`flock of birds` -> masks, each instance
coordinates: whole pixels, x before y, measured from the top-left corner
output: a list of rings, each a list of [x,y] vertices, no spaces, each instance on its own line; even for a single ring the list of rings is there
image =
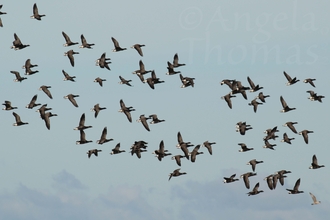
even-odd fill
[[[217,143],[206,141],[200,145],[195,145],[190,142],[185,142],[180,132],[177,132],[177,148],[181,149],[183,154],[178,154],[171,157],[181,168],[181,159],[185,158],[195,163],[197,155],[204,153],[199,151],[201,146],[206,147],[210,155],[212,155],[212,145]],[[241,81],[226,79],[220,82],[221,85],[226,85],[231,89],[229,93],[221,98],[225,100],[229,108],[233,108],[232,99],[241,94],[247,101],[247,95],[245,91],[256,92],[264,88],[254,84],[250,77],[246,77],[250,86],[243,86]],[[143,83],[147,83],[151,89],[155,89],[155,85],[164,82],[157,77],[154,70],[146,70],[141,59],[139,62],[139,69],[133,72]],[[167,75],[172,75],[179,74],[182,84],[181,88],[190,87],[194,87],[194,78],[183,76],[180,71],[176,71],[177,68],[186,65],[179,63],[178,54],[174,54],[173,63],[167,62]],[[50,118],[57,115],[49,111],[53,109],[44,104],[37,103],[37,95],[34,95],[26,108],[31,109],[35,107],[40,106],[37,111],[44,122],[47,129],[50,130]],[[268,176],[265,179],[270,190],[274,190],[279,182],[284,186],[284,180],[291,171],[281,170]],[[78,126],[73,130],[79,130],[80,134],[80,140],[76,141],[76,144],[86,144],[93,141],[86,139],[85,130],[93,126],[85,125],[85,113],[83,113],[80,118]],[[136,120],[141,123],[146,130],[150,131],[149,124],[156,124],[166,122],[155,114],[147,116],[143,114]],[[253,172],[249,172],[245,173],[240,176],[243,180],[246,188],[250,190],[250,183],[249,178],[258,175],[255,173],[256,165],[264,162],[254,159],[246,163],[251,166]],[[263,139],[265,144],[264,147],[273,150],[276,145],[269,142],[279,137],[275,134],[279,131],[276,126],[265,131],[266,135]],[[141,153],[146,152],[147,142],[141,140],[134,142],[130,149],[131,154],[141,158]],[[248,103],[256,114],[259,105],[266,104],[266,98],[271,96],[259,92],[258,96]],[[294,126],[298,122],[288,122],[283,126],[287,126],[293,133],[302,135],[306,144],[308,144],[308,135],[314,131],[307,130],[297,131]],[[119,112],[124,113],[130,123],[132,122],[131,112],[136,110],[131,106],[127,106],[122,99],[118,102],[120,107]],[[160,162],[165,156],[173,155],[164,148],[164,140],[159,143],[159,148],[153,152]],[[103,53],[100,58],[96,60],[96,66],[110,70],[109,64],[111,64],[110,58],[106,58],[106,53]],[[14,40],[11,48],[15,50],[21,50],[31,45],[23,44],[18,35],[14,32]],[[38,70],[32,70],[36,65],[31,64],[31,60],[27,59],[23,67],[25,70],[25,75],[29,76],[38,73]],[[238,122],[236,125],[236,131],[243,135],[253,127],[245,122]],[[107,127],[104,127],[100,138],[96,143],[101,145],[114,140],[111,138],[107,138]],[[71,49],[64,53],[73,68],[75,64],[73,56],[80,53]],[[318,94],[311,90],[308,90],[310,100],[321,102],[324,96]],[[281,112],[285,113],[296,109],[288,106],[284,98],[280,95],[280,102],[283,108]],[[299,188],[301,180],[299,178],[292,189],[286,189],[291,194],[304,193]],[[76,99],[79,95],[69,94],[63,97],[69,100],[74,107],[79,107]],[[64,46],[68,47],[79,44],[77,42],[72,42],[69,36],[64,32],[62,32],[65,42]],[[37,5],[34,3],[32,18],[40,21],[44,14],[39,14]],[[285,71],[284,74],[288,86],[295,84],[299,81],[296,77],[292,78]],[[17,113],[12,112],[15,119],[14,126],[28,125],[28,122],[23,122]],[[111,37],[114,47],[113,52],[125,51],[127,48],[122,48],[117,40]],[[92,49],[93,43],[88,43],[82,34],[80,48]],[[12,105],[11,101],[6,100],[3,104],[4,110],[9,111],[17,109],[17,107]],[[317,169],[325,166],[318,164],[316,155],[313,155],[310,169]],[[92,109],[95,119],[101,111],[107,108],[96,104]],[[259,189],[260,183],[258,182],[251,191],[246,194],[250,195],[256,195],[264,191]],[[169,174],[169,180],[173,177],[177,177],[186,174],[186,172],[180,172],[180,167]],[[53,99],[52,95],[50,91],[51,87],[43,85],[39,88],[51,99]],[[224,177],[224,183],[232,183],[238,181],[235,173],[228,177]],[[21,82],[28,77],[22,77],[18,71],[11,71],[15,76],[14,82]],[[92,149],[87,151],[88,159],[93,155],[97,156],[103,150],[97,149]],[[65,81],[75,82],[75,76],[71,76],[62,69]],[[136,50],[141,57],[143,57],[142,44],[136,44],[131,47]],[[112,150],[110,154],[118,154],[126,151],[120,149],[120,142]],[[243,143],[238,143],[241,148],[238,152],[245,152],[253,150],[253,148],[249,148]],[[294,138],[290,138],[285,132],[281,141],[290,144]],[[130,81],[120,76],[120,84],[131,86]],[[315,87],[314,83],[315,79],[308,78],[303,81]],[[105,80],[98,77],[94,80],[102,87]],[[313,201],[312,205],[320,203],[311,192],[310,194]],[[145,79],[146,73],[150,73],[151,76]],[[0,16],[0,26],[3,27],[2,22]],[[0,15],[7,14],[0,11]],[[194,149],[189,151],[190,146]],[[0,10],[2,9],[2,5],[0,5]]]

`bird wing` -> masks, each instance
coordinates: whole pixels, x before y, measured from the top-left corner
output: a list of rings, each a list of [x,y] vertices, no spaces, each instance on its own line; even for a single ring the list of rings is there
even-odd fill
[[[280,100],[283,107],[284,108],[288,107],[287,106],[287,104],[282,96],[280,96]]]
[[[292,79],[285,71],[283,73],[286,78],[289,82],[293,80]]]

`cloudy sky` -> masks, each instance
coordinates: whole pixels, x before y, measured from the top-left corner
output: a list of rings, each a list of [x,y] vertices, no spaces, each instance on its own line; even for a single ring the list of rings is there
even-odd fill
[[[0,29],[1,102],[10,100],[23,121],[30,124],[18,127],[12,125],[15,121],[11,111],[0,111],[2,142],[0,161],[1,186],[0,191],[0,218],[9,220],[24,219],[219,219],[219,217],[237,219],[248,216],[255,219],[326,219],[329,215],[330,191],[327,183],[330,179],[329,166],[328,130],[329,116],[328,87],[330,18],[328,1],[311,2],[294,0],[270,2],[260,1],[175,1],[160,2],[148,1],[131,1],[111,2],[103,0],[89,1],[59,1],[37,2],[40,14],[47,14],[39,21],[30,18],[34,1],[24,1],[18,5],[13,1],[2,1],[4,15],[0,15],[3,25]],[[202,147],[195,163],[182,159],[181,171],[188,174],[168,180],[168,174],[179,167],[169,156],[159,162],[152,153],[163,139],[166,150],[175,155],[183,153],[176,147],[179,130],[185,140],[197,145],[207,140],[214,142],[212,156]],[[233,108],[229,109],[222,97],[231,91],[228,87],[219,83],[224,79],[236,79],[248,87],[247,76],[264,88],[263,93],[270,96],[255,114],[248,104],[258,93],[248,93],[248,101],[240,95],[232,99]],[[223,184],[223,178],[252,171],[246,163],[252,159],[265,161],[256,168],[257,176],[250,178],[251,189],[246,189],[242,180],[229,184]],[[179,74],[167,76],[167,61],[172,62],[175,53],[179,53],[179,61],[187,65],[176,69],[186,76],[195,78],[195,87],[181,88]],[[24,108],[37,93],[37,103],[47,104],[58,117],[51,117],[51,129],[48,131],[36,110]],[[163,83],[155,86],[154,91],[131,73],[138,69],[140,59],[144,62],[146,70],[154,70]],[[271,192],[263,178],[281,169],[291,170],[284,183]],[[83,145],[75,145],[80,135],[75,129],[83,112],[86,116],[86,125],[94,126],[86,131],[86,138],[94,142]],[[156,114],[166,122],[150,125],[150,133],[135,121],[142,115]],[[262,148],[264,131],[276,126],[279,130],[277,139],[269,141],[276,146],[274,151]],[[298,132],[305,129],[314,131],[309,137],[309,144],[305,144],[301,136],[282,126],[286,121],[296,121]],[[138,140],[148,141],[148,147],[141,159],[128,153],[131,145]],[[124,114],[118,112],[120,99],[136,109],[132,113],[133,120],[130,124]],[[95,66],[95,62],[104,52],[111,58],[110,71]],[[30,47],[17,51],[11,49],[14,32]],[[234,130],[238,121],[245,121],[254,128],[242,136]],[[22,68],[27,59],[39,66],[34,68],[38,73],[26,77]],[[102,145],[95,144],[105,126],[108,130],[108,137],[115,140]],[[309,101],[307,90],[312,90],[326,97],[322,103]],[[285,189],[292,189],[298,178],[302,178],[300,188],[304,193],[290,196]],[[317,170],[308,170],[314,153],[325,167]],[[280,95],[296,110],[281,114]],[[81,33],[91,43],[95,43],[93,49],[79,49]],[[287,86],[283,71],[300,80],[296,85]],[[115,53],[111,37],[116,38],[127,50]],[[73,68],[64,53],[71,49],[77,52]],[[246,196],[257,182],[264,192],[255,196]],[[111,150],[118,142],[126,152],[118,155],[110,155]],[[71,93],[78,95],[76,108],[63,96]],[[76,77],[76,82],[63,81],[62,69]],[[97,103],[106,108],[95,118],[91,108]],[[63,30],[77,45],[64,47]],[[131,46],[136,43],[145,44],[142,58]],[[51,86],[52,100],[38,89],[43,85]],[[12,80],[16,77],[9,71],[18,71],[27,79],[20,83]],[[284,132],[295,139],[291,145],[280,142]],[[244,143],[255,150],[239,154],[239,143]],[[86,152],[94,147],[103,151],[88,159]],[[323,203],[313,207],[309,192],[313,193]],[[119,75],[132,81],[132,87],[119,84]],[[305,78],[315,78],[316,88],[302,82]],[[98,77],[106,79],[102,88],[93,80]]]

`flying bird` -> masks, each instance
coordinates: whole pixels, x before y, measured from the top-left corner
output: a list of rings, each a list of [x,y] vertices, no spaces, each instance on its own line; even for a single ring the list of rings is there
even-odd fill
[[[299,81],[301,80],[297,80],[295,76],[293,79],[284,71],[283,73],[287,80],[286,86],[287,84],[287,86],[292,85],[298,82]]]
[[[66,73],[63,69],[62,72],[65,78],[62,80],[67,81],[69,81],[67,80],[74,82],[76,81],[73,79],[77,77],[75,76],[70,76],[67,72]]]
[[[44,115],[43,121],[44,119],[45,123],[45,124],[48,130],[50,130],[50,117],[57,116],[57,114],[54,114],[50,112],[46,112]]]
[[[314,202],[310,205],[316,205],[321,203],[321,201],[318,201],[314,195],[310,192],[309,193],[313,201]]]
[[[106,81],[106,79],[102,79],[99,77],[98,77],[93,81],[97,83],[102,87],[103,87],[103,81]]]
[[[66,33],[62,31],[62,34],[65,39],[66,42],[63,46],[67,47],[70,46],[78,44],[78,42],[72,42],[70,38]]]
[[[108,139],[106,138],[107,134],[107,127],[104,127],[104,128],[101,135],[100,140],[97,140],[96,143],[101,145],[108,142],[113,140],[112,138]]]
[[[106,107],[100,107],[99,104],[98,104],[94,105],[94,107],[90,110],[95,112],[94,115],[94,116],[96,119],[100,111],[106,109]]]
[[[13,46],[11,48],[15,50],[20,50],[25,48],[26,47],[30,46],[31,45],[26,45],[22,44],[21,40],[20,39],[17,35],[18,34],[14,33],[14,38],[15,40],[13,42]]]
[[[129,83],[133,80],[127,80],[120,76],[119,77],[121,81],[120,80],[119,84],[125,84],[129,86],[133,86]]]
[[[259,185],[259,181],[255,186],[252,191],[247,193],[249,195],[247,196],[256,195],[260,193],[265,191],[262,190],[258,191]]]
[[[47,86],[43,85],[38,89],[41,91],[43,91],[51,100],[53,98],[50,91],[49,92],[49,88],[51,88],[51,86]]]
[[[261,87],[258,85],[255,86],[254,82],[249,78],[251,77],[247,77],[247,79],[250,85],[250,92],[255,92],[261,89],[263,89],[263,87]]]
[[[134,111],[136,110],[132,108],[134,107],[129,106],[131,107],[126,107],[125,104],[121,98],[120,103],[121,110],[120,108],[119,112],[123,112],[126,116],[130,123],[131,121],[132,123],[131,113],[129,112]]]
[[[6,100],[2,105],[6,106],[2,109],[4,110],[8,110],[6,111],[10,110],[17,109],[17,107],[14,107],[12,106],[10,101]]]
[[[310,167],[308,168],[311,169],[318,169],[324,167],[324,165],[319,165],[318,162],[316,155],[314,154],[312,158],[312,162]]]
[[[85,48],[92,49],[91,45],[92,46],[96,45],[93,43],[90,44],[89,42],[88,44],[83,34],[81,34],[81,42],[82,44],[78,47],[83,48]]]
[[[115,48],[114,47],[113,52],[118,52],[124,50],[126,50],[126,48],[122,48],[120,47],[118,42],[115,38],[111,37],[112,40]]]
[[[231,93],[229,93],[226,95],[221,97],[221,99],[225,100],[226,101],[229,108],[232,109],[232,103],[231,98],[236,97],[237,96],[232,96]]]
[[[203,141],[203,146],[207,148],[210,155],[212,155],[212,145],[217,143],[213,142],[205,141],[204,143]]]
[[[120,153],[125,152],[125,150],[120,150],[120,143],[118,143],[115,147],[115,149],[114,147],[110,153],[111,155],[115,154],[119,154]]]
[[[31,64],[31,60],[29,59],[27,59],[25,63],[22,67],[24,70],[25,68],[25,75],[32,75],[40,71],[36,70],[35,71],[31,70],[31,68],[36,67],[39,65],[35,65]]]
[[[139,53],[140,56],[143,56],[142,48],[140,48],[146,46],[142,44],[135,44],[132,46],[130,47],[134,49]]]
[[[202,152],[198,152],[198,151],[200,147],[200,145],[198,145],[193,149],[194,150],[190,152],[190,154],[191,162],[195,162],[196,158],[197,155],[202,154],[204,153]]]
[[[21,77],[19,72],[17,71],[10,71],[11,73],[15,75],[16,79],[15,77],[14,82],[21,82],[26,79],[28,78],[24,77]]]
[[[169,180],[173,177],[177,177],[181,175],[188,174],[186,172],[182,172],[181,174],[180,169],[180,168],[173,171],[173,172],[169,174],[169,179],[167,180]]]
[[[246,144],[242,143],[237,144],[241,146],[241,150],[240,148],[239,152],[245,152],[255,149],[253,148],[248,148]]]
[[[292,189],[285,189],[290,192],[288,193],[291,194],[296,194],[303,193],[303,191],[299,191],[299,189],[298,189],[300,185],[300,177],[296,182],[294,188]]]
[[[82,130],[87,129],[93,127],[91,126],[85,126],[85,113],[83,113],[80,118],[79,123],[79,125],[78,126],[73,129],[75,130]]]
[[[181,166],[181,158],[184,158],[186,156],[179,155],[175,155],[174,157],[173,155],[171,159],[176,161],[177,165],[180,166]]]
[[[70,99],[68,100],[76,107],[78,107],[78,105],[75,99],[77,97],[79,97],[79,95],[68,94],[68,95],[63,97],[66,99]]]
[[[139,62],[139,70],[134,70],[136,71],[132,72],[133,74],[142,75],[143,75],[147,73],[152,72],[152,70],[145,70],[145,67],[143,62],[142,61],[141,59]]]
[[[304,131],[299,132],[299,135],[302,135],[304,140],[307,145],[308,143],[308,134],[311,133],[315,133],[312,131],[306,130],[302,130]]]
[[[79,54],[79,52],[75,52],[72,50],[67,51],[64,55],[64,56],[68,56],[71,66],[74,67],[74,56],[72,55],[77,54]]]
[[[313,81],[317,80],[315,79],[308,78],[306,79],[302,82],[307,83],[308,83],[312,86],[315,87],[315,85]]]
[[[92,157],[91,156],[91,155],[95,154],[93,155],[98,156],[98,152],[102,152],[102,150],[94,149],[90,150],[88,150],[87,155],[88,153],[88,158]]]
[[[247,165],[251,165],[253,171],[254,173],[257,164],[262,163],[264,162],[262,161],[258,161],[255,159],[251,160],[247,163]]]
[[[37,97],[37,95],[34,95],[31,100],[30,102],[26,107],[26,108],[31,109],[42,104],[39,103],[36,103]]]
[[[16,113],[14,112],[12,113],[15,118],[16,123],[13,124],[13,126],[19,126],[24,125],[29,123],[27,122],[22,122],[20,116]]]
[[[89,140],[86,140],[85,134],[84,130],[80,130],[80,140],[75,142],[77,143],[75,144],[79,145],[89,143],[93,141]]]
[[[298,124],[298,122],[287,122],[282,126],[287,127],[292,131],[292,132],[297,133],[296,128],[295,130],[294,124]]]
[[[40,21],[41,21],[41,17],[47,16],[44,14],[39,15],[41,14],[39,14],[37,5],[36,2],[33,6],[33,16],[32,14],[31,18],[36,19]]]
[[[263,92],[260,92],[256,98],[257,98],[264,103],[266,102],[265,99],[266,98],[271,97],[268,95],[264,95]]]
[[[223,182],[226,183],[231,183],[237,181],[238,181],[240,180],[236,178],[235,180],[236,174],[234,174],[229,177],[224,177],[223,180],[224,178]]]
[[[282,112],[286,112],[297,109],[295,108],[290,108],[287,104],[282,96],[280,96],[280,100],[283,108],[281,111]]]
[[[140,115],[139,119],[137,119],[137,122],[141,122],[144,127],[147,131],[150,131],[147,121],[147,120],[151,118],[149,117],[145,117],[144,115]]]
[[[244,183],[247,189],[250,189],[250,184],[249,177],[257,175],[256,173],[248,172],[243,174],[239,177],[242,178],[243,178]]]
[[[177,52],[174,56],[173,61],[173,67],[176,68],[181,66],[185,66],[185,64],[180,64],[179,62],[179,58]]]
[[[105,68],[109,70],[111,70],[108,64],[112,63],[111,62],[107,60],[111,60],[110,58],[106,58],[106,53],[104,52],[99,59],[96,60],[96,66],[100,66],[100,68]]]
[[[173,64],[172,64],[169,62],[167,62],[168,67],[167,65],[168,73],[167,71],[166,75],[174,75],[178,73],[182,73],[179,71],[175,71],[174,68]]]

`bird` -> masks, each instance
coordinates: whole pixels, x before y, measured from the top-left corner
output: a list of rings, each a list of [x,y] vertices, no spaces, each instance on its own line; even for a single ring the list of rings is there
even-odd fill
[[[299,81],[301,80],[297,80],[295,76],[293,79],[284,71],[283,73],[287,80],[286,86],[287,84],[287,86],[292,85],[298,82]]]
[[[70,102],[76,107],[78,107],[78,105],[75,99],[75,97],[79,97],[79,95],[67,94],[69,95],[64,96],[65,99],[69,99]]]
[[[295,130],[294,124],[298,124],[298,122],[287,122],[282,126],[290,128],[291,131],[295,133],[297,133],[296,128]]]
[[[114,47],[113,52],[118,52],[124,50],[126,50],[126,48],[122,48],[120,47],[118,42],[115,38],[111,37],[112,40],[115,48]]]
[[[96,60],[96,66],[100,66],[100,68],[105,68],[109,70],[111,70],[108,64],[112,63],[111,62],[107,60],[111,60],[110,58],[106,58],[106,53],[104,52],[99,59]]]
[[[298,189],[300,185],[300,180],[301,182],[300,177],[296,182],[294,188],[292,189],[285,189],[290,192],[288,193],[290,194],[294,194],[305,193],[303,191],[299,191]]]
[[[226,101],[229,108],[232,109],[232,103],[231,98],[236,97],[237,96],[232,96],[231,93],[229,93],[226,95],[221,97],[221,99],[225,100]]]
[[[143,53],[141,47],[144,47],[146,45],[142,44],[133,44],[135,45],[131,46],[131,48],[136,49],[136,51],[140,54],[138,55],[143,56]]]
[[[275,175],[272,174],[264,178],[264,181],[265,179],[270,190],[273,190],[274,189],[273,182],[273,176]]]
[[[277,130],[277,126],[275,126],[275,127],[271,129],[268,129],[264,132],[268,135],[265,137],[264,136],[264,140],[268,140],[272,139],[275,140],[278,136],[277,137],[276,132],[279,132],[279,130]]]
[[[67,81],[69,81],[67,80],[74,82],[76,81],[73,79],[77,77],[75,76],[70,76],[67,72],[66,73],[63,69],[62,72],[65,78],[62,80]]]
[[[21,81],[28,79],[25,77],[21,77],[19,72],[17,71],[9,71],[13,74],[15,74],[16,78],[15,77],[14,82],[23,82]]]
[[[176,68],[181,66],[185,66],[185,64],[179,64],[178,62],[179,60],[177,52],[174,56],[173,61],[173,67]]]
[[[31,109],[42,104],[38,103],[35,103],[37,99],[37,95],[34,95],[31,100],[30,102],[26,107],[26,108]]]
[[[107,127],[104,127],[104,128],[101,135],[100,140],[97,140],[96,143],[101,145],[108,142],[113,140],[112,138],[108,139],[106,138],[107,134]]]
[[[121,98],[120,103],[121,110],[120,108],[119,112],[123,112],[126,116],[130,123],[131,121],[132,123],[131,113],[129,112],[134,111],[136,110],[132,108],[134,107],[129,106],[131,107],[126,107],[124,102]]]
[[[78,42],[73,42],[71,41],[69,36],[64,32],[62,30],[62,34],[65,39],[66,42],[63,46],[67,47],[70,46],[78,44]]]
[[[260,92],[256,98],[257,98],[264,103],[266,102],[265,99],[266,98],[271,97],[268,95],[264,95],[263,92]]]
[[[250,103],[247,104],[254,107],[253,108],[253,109],[256,114],[257,110],[258,105],[262,105],[264,103],[261,103],[257,102],[257,98],[253,99]]]
[[[324,165],[319,165],[317,159],[316,155],[314,154],[312,158],[312,162],[310,167],[308,168],[311,169],[316,169],[324,167]]]
[[[256,195],[260,193],[265,191],[262,190],[258,191],[259,185],[259,181],[255,186],[252,191],[247,193],[249,195],[247,196]]]
[[[153,120],[149,123],[152,124],[156,124],[162,122],[166,121],[165,120],[159,119],[158,118],[156,114],[151,114],[153,115],[149,115],[149,119],[151,119]]]
[[[38,89],[41,90],[51,99],[53,98],[50,91],[49,92],[49,88],[51,88],[51,86],[47,86],[43,85]]]
[[[188,148],[190,146],[194,146],[184,142],[180,144],[179,147],[182,151],[184,153],[184,157],[185,156],[188,161],[189,159],[190,154]]]
[[[100,111],[106,109],[106,107],[100,107],[99,104],[98,104],[94,105],[94,107],[90,110],[95,112],[94,115],[94,116],[96,119]]]
[[[249,148],[245,145],[247,144],[241,143],[237,144],[241,146],[241,150],[240,148],[239,152],[244,152],[249,151],[255,149],[253,148]]]
[[[54,114],[50,112],[46,112],[44,115],[43,121],[44,119],[45,123],[45,124],[48,130],[50,130],[50,119],[48,118],[55,116],[57,116],[57,114]]]
[[[205,141],[204,143],[203,141],[203,146],[207,148],[210,155],[212,155],[212,145],[217,143],[213,142]]]
[[[194,146],[189,142],[184,142],[182,136],[180,132],[178,132],[177,135],[178,144],[176,145],[178,149],[179,148],[180,148],[182,144],[186,144],[187,147]]]
[[[92,46],[96,45],[93,43],[92,44],[88,43],[87,42],[83,34],[81,34],[81,42],[82,44],[78,47],[83,48],[85,48],[92,49],[91,45]]]
[[[194,150],[190,152],[190,154],[191,162],[195,162],[196,158],[197,155],[202,154],[204,153],[202,152],[198,152],[198,151],[200,147],[200,145],[195,145],[197,146],[193,149]]]
[[[251,160],[247,163],[247,165],[251,165],[252,167],[253,172],[254,172],[257,164],[262,163],[264,162],[262,161],[258,161],[255,159]]]
[[[85,126],[85,113],[83,113],[80,118],[79,123],[79,125],[78,126],[73,129],[75,130],[82,130],[90,128],[92,128],[92,126]]]
[[[307,93],[310,93],[310,97],[307,99],[310,99],[312,101],[318,101],[322,103],[322,98],[325,98],[325,96],[320,95],[316,95],[318,94],[313,92],[315,91],[309,90],[308,89]]]
[[[148,78],[144,81],[147,82],[150,87],[150,88],[154,89],[154,85],[156,84],[163,83],[166,81],[162,81],[158,78],[157,78],[154,70],[152,70],[151,75],[152,76]]]
[[[296,138],[289,138],[287,134],[285,132],[283,135],[283,140],[282,138],[281,142],[285,142],[286,143],[291,144],[291,140],[294,140]]]
[[[64,56],[68,56],[71,66],[74,67],[74,56],[72,55],[77,54],[79,54],[79,52],[75,52],[72,50],[67,51],[64,55]]]
[[[315,79],[308,78],[306,79],[302,82],[307,83],[308,83],[314,87],[315,87],[315,85],[313,81],[317,80]]]
[[[19,115],[16,113],[14,112],[12,113],[15,118],[16,123],[13,124],[13,126],[19,126],[24,125],[29,123],[27,122],[22,122]]]
[[[21,40],[20,39],[17,35],[18,34],[14,33],[14,38],[15,40],[13,42],[13,46],[11,48],[15,50],[20,50],[30,46],[31,45],[26,45],[22,44]]]
[[[247,189],[250,189],[250,184],[249,177],[257,175],[256,173],[248,172],[243,174],[239,177],[242,178],[243,178],[244,183]]]
[[[246,122],[238,122],[236,125],[236,132],[240,132],[241,135],[245,135],[246,131],[252,129],[251,125],[247,125]]]
[[[36,19],[40,21],[41,21],[41,17],[47,16],[44,14],[39,15],[41,14],[39,14],[37,5],[36,2],[33,6],[33,16],[32,14],[31,18]]]
[[[0,11],[0,15],[4,14],[8,14],[6,12],[2,12]],[[2,9],[3,5],[0,5],[0,10]]]
[[[179,155],[175,155],[174,157],[173,155],[171,159],[176,161],[177,165],[180,166],[181,166],[181,158],[184,158],[186,156]]]
[[[316,205],[321,203],[321,201],[318,201],[314,195],[310,192],[309,193],[313,201],[314,202],[310,205]]]
[[[17,109],[17,107],[14,107],[12,106],[10,101],[6,100],[2,105],[6,106],[2,109],[4,110],[8,110],[6,111],[10,110]]]
[[[180,77],[182,84],[181,88],[185,88],[189,86],[194,87],[194,82],[195,78],[185,77],[182,76],[182,74],[180,74]]]
[[[181,168],[174,170],[173,172],[169,174],[169,179],[168,180],[169,182],[171,178],[174,177],[179,177],[177,176],[188,174],[186,172],[182,172],[181,174],[180,169]]]
[[[84,130],[80,130],[80,140],[75,142],[77,143],[75,144],[79,145],[89,143],[93,141],[89,140],[86,140],[85,135],[85,134]]]
[[[165,150],[164,147],[164,142],[162,139],[159,145],[159,149],[154,151],[153,154],[156,154],[156,156],[160,162],[165,156],[173,155],[171,153],[167,153],[168,151],[169,150]]]
[[[233,87],[236,81],[236,80],[225,79],[221,81],[220,84],[221,86],[225,84],[226,85],[232,90],[234,90],[234,88]]]
[[[280,96],[280,100],[283,108],[281,111],[282,112],[288,112],[292,110],[295,110],[297,108],[290,108],[287,104],[282,96]]]
[[[182,73],[179,71],[175,71],[174,68],[173,64],[172,64],[169,62],[167,62],[168,67],[167,65],[168,73],[167,71],[166,75],[174,75],[178,73]]]
[[[119,76],[119,77],[121,81],[120,80],[119,84],[125,84],[129,86],[133,86],[129,83],[133,80],[127,80],[125,79],[121,76]]]
[[[40,71],[37,70],[33,71],[32,72],[31,68],[36,67],[39,65],[35,65],[31,64],[31,60],[29,59],[27,59],[25,63],[22,67],[24,70],[25,68],[25,75],[32,75]]]
[[[275,144],[271,144],[267,141],[269,140],[264,140],[265,146],[264,144],[263,148],[269,148],[267,149],[275,150],[274,147],[275,146],[277,145]]]
[[[237,181],[238,181],[240,180],[236,178],[235,180],[236,174],[234,174],[229,177],[224,177],[223,180],[224,178],[223,182],[226,183],[231,183]]]
[[[299,135],[302,135],[304,140],[307,145],[308,143],[308,134],[311,133],[315,133],[312,131],[306,130],[302,130],[304,131],[299,132]]]
[[[90,150],[88,150],[87,155],[88,153],[88,158],[92,157],[91,156],[91,155],[95,154],[93,155],[98,156],[98,152],[102,152],[102,150],[94,149]]]
[[[39,112],[41,120],[42,119],[44,119],[46,111],[52,110],[52,108],[47,108],[47,104],[43,104],[39,109],[38,108],[36,112]]]
[[[103,86],[103,81],[106,81],[106,79],[101,79],[100,77],[96,77],[98,78],[95,78],[94,82],[98,83],[102,88]]]
[[[115,149],[114,147],[110,153],[111,155],[115,154],[119,154],[120,153],[125,152],[125,150],[120,150],[120,143],[118,143],[115,147]]]
[[[251,79],[249,78],[251,77],[247,77],[247,79],[250,85],[250,92],[255,92],[261,89],[263,89],[263,87],[261,87],[258,85],[255,86],[255,85]]]
[[[137,118],[137,122],[141,122],[144,127],[147,131],[150,131],[147,121],[147,120],[151,118],[149,117],[145,117],[143,113],[142,116],[141,114],[138,120]]]
[[[152,72],[152,70],[145,70],[145,67],[143,62],[142,61],[141,59],[139,62],[139,70],[134,70],[136,71],[132,72],[133,74],[142,75],[146,74],[147,73]]]

